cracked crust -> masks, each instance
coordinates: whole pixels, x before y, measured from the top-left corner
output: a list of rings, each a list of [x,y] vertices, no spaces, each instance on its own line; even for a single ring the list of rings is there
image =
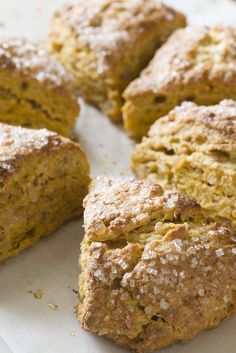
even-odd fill
[[[114,121],[121,120],[121,108],[122,102],[121,94],[131,80],[137,77],[142,68],[146,66],[152,57],[157,47],[177,28],[185,26],[185,19],[183,15],[157,0],[117,0],[113,1],[107,0],[77,0],[76,3],[68,4],[56,11],[52,19],[51,27],[48,38],[48,47],[50,52],[56,55],[59,59],[73,75],[76,83],[81,94],[86,100],[99,108]]]
[[[165,191],[157,184],[133,179],[121,180],[109,179],[101,177],[94,181],[84,202],[85,212],[84,216],[85,236],[82,244],[80,286],[80,303],[78,309],[78,318],[84,328],[98,334],[107,336],[120,345],[130,348],[138,352],[150,352],[169,345],[177,341],[186,341],[191,339],[202,330],[216,327],[221,320],[234,315],[236,282],[235,262],[236,250],[231,231],[212,222],[206,218],[200,206],[193,199],[175,192]]]
[[[78,144],[45,129],[34,130],[0,124],[0,241],[0,262],[18,253],[36,242],[40,237],[50,234],[66,221],[77,216],[82,213],[82,201],[86,194],[90,180],[89,175],[89,166],[85,154]]]
[[[71,133],[71,130],[79,113],[79,107],[71,79],[61,64],[47,54],[41,44],[35,42],[31,42],[23,37],[0,37],[0,108],[1,122],[35,128],[46,128],[56,131],[61,134],[67,136]]]
[[[125,126],[127,131],[130,136],[138,139],[146,134],[151,124],[172,109],[181,102],[185,100],[207,105],[215,104],[226,98],[235,99],[236,95],[235,85],[236,77],[236,29],[233,27],[219,27],[206,27],[194,28],[188,27],[176,31],[155,55],[148,67],[141,73],[140,77],[133,81],[125,90],[124,95],[126,102],[123,109]]]
[[[148,135],[136,148],[132,155],[132,169],[141,180],[145,178],[160,183],[163,187],[175,189],[195,197],[210,216],[231,225],[236,229],[236,214],[235,210],[236,194],[235,190],[236,182],[236,165],[235,161],[236,153],[236,102],[231,100],[224,100],[220,104],[212,106],[198,106],[194,103],[186,102],[173,110],[166,116],[156,121],[149,131]]]

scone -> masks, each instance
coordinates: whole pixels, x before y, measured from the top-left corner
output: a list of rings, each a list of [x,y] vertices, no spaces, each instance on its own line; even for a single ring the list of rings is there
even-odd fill
[[[64,136],[69,136],[79,113],[79,107],[71,79],[61,64],[47,54],[46,50],[39,44],[35,42],[31,42],[23,38],[0,38],[0,122],[32,128],[45,128],[55,131]]]
[[[158,183],[167,188],[177,189],[194,197],[208,213],[212,217],[229,224],[232,222],[232,226],[236,231],[236,112],[236,101],[224,100],[219,105],[209,106],[198,106],[194,103],[186,102],[173,110],[166,116],[156,121],[149,132],[148,137],[144,137],[142,143],[138,144],[132,156],[132,167],[137,176],[141,178],[147,178]]]
[[[89,194],[85,200],[85,237],[82,245],[80,285],[80,303],[78,309],[79,320],[85,329],[110,338],[120,345],[127,347],[139,352],[151,352],[158,348],[165,347],[177,341],[189,341],[202,330],[213,328],[222,320],[235,314],[236,303],[235,299],[236,281],[236,244],[231,238],[231,231],[207,220],[200,206],[195,200],[174,191],[165,191],[157,184],[132,179],[120,180],[101,178],[93,183]]]
[[[85,154],[78,144],[45,129],[35,130],[12,126],[0,123],[0,262],[33,244],[42,236],[48,235],[66,221],[82,214],[82,201],[86,194],[89,181],[89,167]]]
[[[48,50],[58,58],[73,75],[81,95],[90,103],[96,106],[113,121],[121,121],[121,107],[123,103],[121,95],[128,83],[133,80],[151,59],[157,47],[177,28],[185,26],[185,18],[182,14],[163,4],[158,0],[85,0],[77,0],[76,2],[62,7],[53,16],[48,39]]]
[[[129,85],[124,93],[126,102],[123,108],[125,130],[131,138],[139,139],[147,133],[150,126],[159,118],[166,114],[182,101],[193,101],[198,104],[210,105],[218,103],[224,98],[236,99],[236,27],[192,28],[187,28],[176,31],[169,39],[160,50],[158,50],[149,66],[144,70],[139,78],[135,80]]]

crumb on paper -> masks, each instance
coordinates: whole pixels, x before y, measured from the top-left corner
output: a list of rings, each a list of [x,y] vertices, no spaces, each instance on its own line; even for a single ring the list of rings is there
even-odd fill
[[[78,294],[79,293],[77,289],[76,291],[74,288],[72,289],[73,293]]]
[[[72,330],[71,332],[69,332],[70,337],[71,336],[75,336],[75,334]]]
[[[28,292],[32,294],[33,294],[34,298],[38,300],[41,300],[43,296],[44,292],[42,288],[37,288],[36,291],[29,290]]]
[[[58,305],[56,304],[52,301],[48,302],[48,304],[49,308],[53,310],[57,310],[58,309]]]

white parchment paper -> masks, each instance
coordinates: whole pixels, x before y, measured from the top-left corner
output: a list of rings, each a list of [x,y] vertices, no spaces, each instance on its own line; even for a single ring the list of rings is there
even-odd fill
[[[104,338],[100,338],[81,329],[75,318],[74,307],[77,303],[77,283],[78,269],[77,262],[80,242],[83,236],[82,219],[68,223],[50,237],[43,239],[35,246],[0,265],[0,353],[121,353],[125,351]],[[121,126],[114,126],[109,121],[93,108],[83,105],[82,112],[77,125],[77,131],[81,142],[89,157],[93,175],[103,174],[124,177],[131,174],[129,167],[129,156],[133,148],[133,143],[125,135]],[[0,0],[0,34],[17,35],[22,34],[30,37],[43,39],[47,31],[48,23],[51,11],[65,1],[61,0]],[[191,24],[201,24],[230,23],[236,25],[236,2],[232,0],[167,0],[166,2],[185,12],[188,16]],[[226,321],[215,330],[200,334],[195,340],[186,345],[178,344],[159,352],[172,353],[236,353],[236,318]]]

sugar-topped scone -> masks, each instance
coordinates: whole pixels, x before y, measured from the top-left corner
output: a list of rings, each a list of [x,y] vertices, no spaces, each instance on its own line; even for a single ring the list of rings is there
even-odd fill
[[[85,198],[84,207],[85,238],[82,244],[80,286],[80,303],[78,309],[79,321],[85,329],[110,338],[120,345],[127,347],[139,352],[151,352],[158,348],[165,347],[177,341],[189,341],[202,330],[216,327],[221,321],[235,314],[236,303],[235,299],[236,281],[236,244],[231,237],[231,231],[207,220],[200,206],[195,200],[174,191],[165,191],[157,184],[133,179],[119,180],[100,178],[92,183],[89,195]]]
[[[121,107],[123,103],[121,95],[129,82],[133,80],[148,63],[156,50],[171,33],[177,28],[185,26],[185,18],[182,14],[163,4],[158,0],[78,0],[73,3],[64,6],[54,14],[48,38],[48,50],[58,58],[73,75],[81,95],[90,103],[96,106],[113,121],[121,121]]]
[[[48,235],[66,221],[77,216],[82,213],[82,201],[86,194],[89,182],[89,167],[85,154],[78,144],[45,129],[35,130],[0,124],[0,241],[0,262],[33,244],[42,236]]]
[[[50,130],[55,131],[64,136],[69,136],[79,113],[79,107],[71,79],[61,64],[47,54],[46,50],[39,44],[28,40],[24,38],[14,38],[0,37],[0,122],[32,128],[46,128]]]
[[[218,103],[224,98],[236,99],[236,27],[232,27],[194,28],[186,27],[175,32],[164,45],[155,55],[148,67],[143,71],[139,78],[133,81],[127,88],[124,94],[126,102],[123,108],[124,120],[125,127],[130,137],[139,139],[147,133],[150,126],[159,118],[166,114],[177,105],[184,101],[193,101],[198,104],[210,105]]]
[[[137,176],[141,178],[146,178],[159,183],[165,187],[175,189],[195,197],[210,216],[227,223],[232,222],[233,228],[236,229],[236,111],[236,101],[224,100],[219,105],[209,106],[198,106],[194,103],[186,102],[173,110],[166,116],[156,121],[148,133],[148,137],[144,137],[142,142],[136,148],[132,156],[132,167]]]

